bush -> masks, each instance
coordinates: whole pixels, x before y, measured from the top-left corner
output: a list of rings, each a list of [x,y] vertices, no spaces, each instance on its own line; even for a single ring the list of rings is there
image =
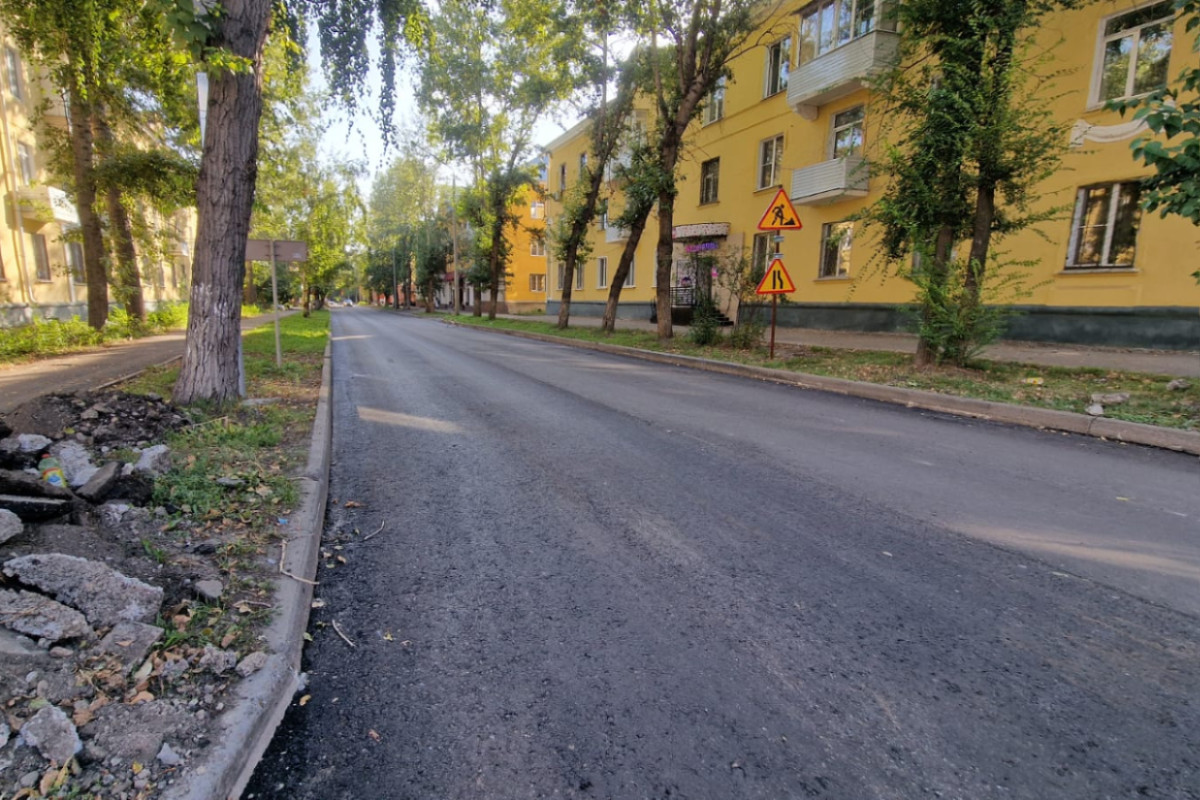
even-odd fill
[[[183,302],[164,304],[147,315],[147,327],[159,332],[163,332],[185,327],[188,320],[188,304]]]
[[[720,339],[720,321],[715,304],[711,298],[701,292],[693,311],[693,316],[689,334],[690,341],[699,346],[707,346],[717,343]]]
[[[729,342],[732,347],[739,350],[753,350],[761,345],[763,337],[767,324],[759,318],[756,309],[745,318],[736,323],[729,335]]]
[[[11,360],[43,353],[62,353],[70,350],[101,344],[103,336],[76,317],[70,320],[63,323],[57,320],[34,320],[29,324],[16,328],[0,330],[0,358]]]

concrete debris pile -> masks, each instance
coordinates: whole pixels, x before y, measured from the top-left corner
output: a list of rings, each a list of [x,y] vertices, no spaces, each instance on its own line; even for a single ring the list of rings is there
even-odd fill
[[[66,777],[81,797],[150,798],[176,780],[208,745],[227,686],[262,665],[263,653],[240,654],[223,643],[200,642],[182,633],[196,610],[221,604],[225,590],[217,559],[224,544],[185,519],[169,517],[166,509],[150,507],[155,478],[170,469],[171,452],[161,439],[190,423],[187,416],[159,398],[110,393],[47,396],[0,420],[0,705],[0,796],[50,796]],[[49,454],[65,479],[60,487],[44,479],[38,469]]]

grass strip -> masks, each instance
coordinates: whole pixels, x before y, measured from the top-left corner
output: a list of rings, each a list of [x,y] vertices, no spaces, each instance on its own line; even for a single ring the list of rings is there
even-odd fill
[[[1092,394],[1128,394],[1130,399],[1120,404],[1104,403],[1104,417],[1186,430],[1200,430],[1200,388],[1194,380],[1184,389],[1169,389],[1174,377],[1094,368],[1070,368],[978,360],[965,367],[945,366],[915,367],[911,355],[893,352],[776,345],[776,359],[768,360],[766,348],[736,349],[725,343],[699,347],[682,335],[664,343],[651,331],[621,330],[611,336],[595,328],[557,329],[553,321],[500,319],[492,320],[466,315],[448,317],[455,322],[482,327],[534,332],[569,339],[597,342],[856,381],[924,390],[955,396],[1082,413],[1093,403]]]

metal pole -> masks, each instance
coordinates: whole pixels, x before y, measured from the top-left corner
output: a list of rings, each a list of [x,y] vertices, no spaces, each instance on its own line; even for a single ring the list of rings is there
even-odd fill
[[[275,240],[270,240],[271,264],[272,292],[274,315],[274,327],[276,358],[277,369],[282,367],[281,341],[280,324],[280,315],[278,299],[277,282],[276,257],[276,244]]]
[[[453,309],[456,316],[461,314],[461,300],[460,285],[461,273],[458,255],[458,239],[456,205],[456,175],[452,179],[452,245],[454,268],[453,295]]]
[[[769,357],[770,361],[774,359],[775,351],[776,316],[777,299],[778,295],[772,293],[771,322],[770,344]]]

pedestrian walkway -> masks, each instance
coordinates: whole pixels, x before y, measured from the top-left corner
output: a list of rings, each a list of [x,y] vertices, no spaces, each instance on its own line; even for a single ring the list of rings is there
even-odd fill
[[[174,360],[183,355],[186,331],[180,330],[164,334],[116,343],[89,350],[37,361],[0,367],[0,413],[7,414],[26,402],[44,394],[92,390],[109,383],[122,379],[151,366]],[[241,320],[243,332],[274,321],[272,313]],[[284,317],[296,312],[282,312]]]
[[[1200,351],[1169,351],[1130,349],[1063,344],[1009,341],[1005,340],[984,348],[981,357],[991,360],[1047,366],[1096,368],[1194,378],[1200,378]],[[874,350],[907,353],[916,353],[916,335],[904,333],[882,333],[779,327],[776,331],[776,344],[858,350]],[[657,326],[649,321],[618,319],[617,329],[655,331]],[[570,317],[572,328],[600,327],[600,318],[574,316]],[[687,326],[676,326],[676,335],[686,335]],[[505,315],[511,319],[530,320],[529,316]]]

